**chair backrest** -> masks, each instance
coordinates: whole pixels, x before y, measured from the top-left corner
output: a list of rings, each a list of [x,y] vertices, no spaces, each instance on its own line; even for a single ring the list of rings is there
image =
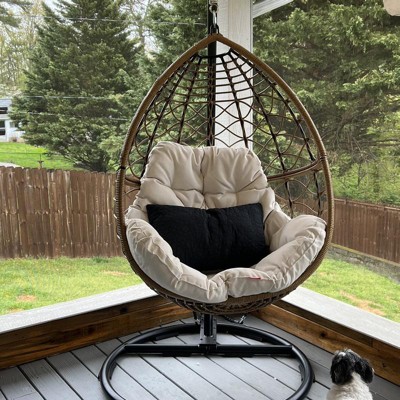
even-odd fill
[[[131,187],[138,184],[145,170],[150,152],[159,141],[166,141],[185,144],[195,147],[211,146],[224,147],[244,147],[252,149],[259,158],[270,185],[274,189],[281,207],[290,217],[300,213],[308,213],[320,216],[331,225],[333,212],[333,197],[329,167],[325,150],[318,132],[305,108],[287,84],[267,65],[245,49],[218,34],[212,34],[191,48],[166,70],[155,83],[137,111],[126,138],[120,161],[124,182],[127,187],[122,189],[127,194]],[[228,47],[227,51],[210,58],[205,52],[209,44],[217,41]]]
[[[274,207],[274,193],[269,187],[259,159],[251,150],[244,148],[224,148],[210,147],[196,148],[169,142],[161,142],[152,149],[142,180],[140,192],[134,202],[134,206],[145,213],[147,204],[160,204],[202,208],[221,208],[256,203],[262,203],[265,218]]]

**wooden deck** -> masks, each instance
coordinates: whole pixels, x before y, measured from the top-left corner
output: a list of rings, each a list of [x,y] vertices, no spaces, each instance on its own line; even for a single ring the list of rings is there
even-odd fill
[[[279,400],[288,398],[301,380],[295,361],[282,358],[266,358],[256,357],[243,359],[218,357],[202,357],[198,356],[174,358],[151,356],[143,357],[128,357],[121,359],[113,375],[113,384],[125,399],[150,399],[170,400],[186,399],[213,400],[224,399],[249,400],[268,399]],[[0,400],[22,399],[27,400],[73,400],[77,399],[94,400],[108,399],[102,389],[97,377],[102,364],[107,354],[130,337],[123,337],[29,363],[0,371]],[[332,355],[327,352],[285,332],[254,317],[248,317],[245,323],[250,326],[273,332],[293,342],[310,358],[316,377],[308,397],[312,400],[324,400],[330,384],[329,370]],[[400,388],[376,376],[371,386],[375,400],[400,400]],[[186,335],[179,338],[166,339],[169,343],[197,342],[197,337]],[[243,343],[244,339],[219,335],[219,342],[224,343]],[[188,323],[187,319],[178,323]]]

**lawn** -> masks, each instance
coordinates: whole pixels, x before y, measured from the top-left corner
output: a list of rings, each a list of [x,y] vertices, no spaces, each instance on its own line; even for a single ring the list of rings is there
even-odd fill
[[[0,162],[4,162],[16,164],[22,167],[29,168],[39,168],[40,164],[39,161],[42,161],[42,167],[49,169],[60,169],[69,170],[74,169],[72,163],[60,156],[53,156],[51,157],[46,154],[47,150],[43,148],[32,146],[24,143],[6,142],[0,142]]]
[[[113,290],[137,284],[142,281],[133,273],[127,261],[121,257],[114,258],[97,258],[75,259],[66,258],[50,259],[18,259],[0,260],[0,285],[2,289],[0,301],[0,315],[34,308]],[[399,284],[385,277],[370,271],[363,267],[336,260],[326,259],[317,271],[307,281],[304,286],[317,292],[353,305],[395,321],[400,322],[400,289]]]
[[[142,281],[133,273],[126,259],[121,257],[109,258],[94,258],[72,259],[63,257],[56,259],[16,259],[0,260],[0,287],[2,288],[0,298],[0,315],[7,313],[30,309],[87,296],[137,284]]]
[[[355,265],[342,261],[329,259],[325,259],[322,264],[314,274],[302,285],[311,290],[353,305],[375,314],[379,315],[400,323],[400,285],[393,280],[373,272],[364,267],[359,265]]]

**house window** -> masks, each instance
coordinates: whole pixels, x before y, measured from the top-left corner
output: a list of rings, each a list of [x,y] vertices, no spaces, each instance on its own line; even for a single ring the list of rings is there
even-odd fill
[[[7,114],[8,109],[6,108],[8,107],[0,107],[0,114]]]
[[[4,120],[0,120],[0,136],[4,136],[6,133],[5,126],[5,122]]]

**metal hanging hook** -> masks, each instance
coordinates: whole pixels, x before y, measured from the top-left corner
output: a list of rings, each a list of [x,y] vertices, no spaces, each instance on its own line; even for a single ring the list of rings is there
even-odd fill
[[[217,22],[218,4],[218,0],[209,0],[209,10],[211,14],[212,12],[212,24],[210,27],[210,33],[217,33],[219,32],[219,28]]]

